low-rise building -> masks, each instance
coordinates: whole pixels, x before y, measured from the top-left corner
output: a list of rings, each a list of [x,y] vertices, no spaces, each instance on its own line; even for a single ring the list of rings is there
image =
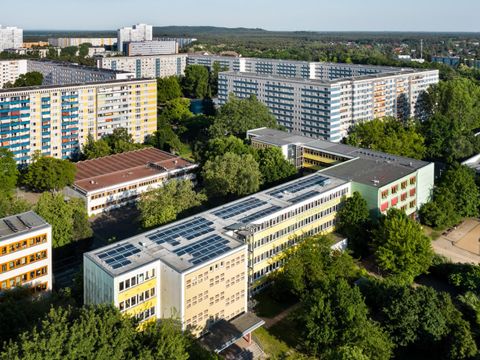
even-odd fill
[[[153,78],[166,77],[175,75],[177,76],[184,75],[186,64],[187,54],[170,54],[168,55],[134,56],[122,57],[103,57],[97,59],[97,67],[101,69],[120,70],[135,74],[136,78]]]
[[[35,292],[47,291],[52,289],[52,247],[51,226],[33,211],[19,214],[0,219],[0,292],[17,287],[29,287]]]
[[[136,202],[142,193],[161,187],[167,182],[175,179],[180,180],[195,180],[195,171],[197,165],[172,154],[153,148],[137,150],[75,163],[77,169],[75,181],[72,187],[76,196],[81,197],[86,203],[88,215],[94,215]]]
[[[84,292],[85,304],[112,303],[125,313],[136,316],[141,320],[174,316],[180,319],[183,329],[190,328],[198,335],[203,333],[219,320],[231,320],[247,312],[247,300],[249,296],[262,290],[268,283],[268,275],[283,265],[285,251],[293,247],[304,237],[333,232],[336,213],[343,198],[351,195],[350,182],[317,173],[249,196],[106,247],[84,254]]]
[[[73,46],[78,46],[82,44],[88,43],[94,46],[114,46],[117,42],[117,37],[111,38],[71,38],[67,38],[48,38],[48,43],[53,46],[57,47],[62,48]]]
[[[252,146],[259,148],[273,146],[281,149],[285,157],[299,168],[305,168],[320,172],[326,175],[350,181],[352,191],[358,191],[365,199],[372,214],[376,216],[386,213],[389,208],[394,207],[405,211],[407,215],[416,216],[417,212],[423,204],[429,201],[434,184],[434,163],[388,154],[380,152],[322,140],[317,140],[306,137],[293,135],[279,130],[263,128],[248,131],[247,136],[251,140]]]

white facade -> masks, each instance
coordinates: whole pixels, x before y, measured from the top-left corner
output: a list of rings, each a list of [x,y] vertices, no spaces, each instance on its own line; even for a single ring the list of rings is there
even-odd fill
[[[155,78],[172,76],[174,75],[179,76],[184,74],[187,61],[187,54],[172,54],[168,55],[144,56],[113,57],[97,58],[97,67],[102,69],[119,70],[134,73],[136,78]]]
[[[63,48],[73,46],[78,46],[85,43],[89,43],[93,46],[114,46],[117,42],[117,38],[49,38],[48,43],[53,46]]]
[[[154,40],[152,41],[140,41],[130,42],[124,44],[124,49],[127,56],[157,55],[166,54],[173,54],[178,53],[178,45],[176,41],[168,41]]]
[[[36,214],[32,211],[0,219],[0,291],[13,288],[19,286],[27,286],[35,290],[43,291],[52,289],[52,247],[51,226]]]
[[[124,51],[124,43],[128,42],[147,41],[151,41],[153,33],[153,26],[145,24],[138,24],[131,27],[125,27],[118,30],[117,34],[117,49],[120,53]]]
[[[18,78],[21,74],[25,74],[27,71],[27,60],[4,60],[0,62],[0,88],[4,87],[5,83],[14,83]]]
[[[6,49],[12,49],[21,48],[23,44],[23,30],[16,27],[2,27],[0,24],[0,52]]]

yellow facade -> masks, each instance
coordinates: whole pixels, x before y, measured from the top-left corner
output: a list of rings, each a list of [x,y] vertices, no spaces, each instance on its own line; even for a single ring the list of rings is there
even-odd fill
[[[213,323],[219,319],[230,319],[246,311],[246,279],[245,252],[241,251],[225,257],[220,260],[203,267],[185,276],[184,319],[187,328],[191,330],[193,334],[198,335],[205,331],[209,323]]]

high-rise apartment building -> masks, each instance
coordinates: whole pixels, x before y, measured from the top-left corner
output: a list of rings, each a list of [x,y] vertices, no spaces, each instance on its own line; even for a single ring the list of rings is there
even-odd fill
[[[6,49],[12,49],[21,48],[23,44],[23,30],[16,27],[2,27],[0,24],[0,52]]]
[[[0,219],[0,293],[5,290],[23,286],[31,288],[33,292],[51,290],[52,286],[52,247],[51,226],[33,211],[19,214]]]
[[[169,41],[157,40],[150,41],[139,41],[124,43],[124,51],[127,56],[134,56],[155,55],[174,54],[178,53],[178,46],[177,42],[173,40]]]
[[[73,46],[78,46],[82,44],[89,43],[93,46],[114,46],[117,42],[117,38],[49,38],[48,43],[52,46],[62,48]]]
[[[131,27],[126,27],[122,28],[117,31],[117,47],[118,51],[123,52],[124,50],[124,43],[129,42],[148,41],[152,41],[153,30],[153,26],[145,24],[138,24]]]
[[[27,60],[21,59],[23,60],[6,60],[0,61],[0,89],[3,88],[6,83],[10,83],[12,84],[17,80],[19,76],[27,72]]]
[[[153,78],[166,77],[175,75],[179,76],[184,74],[187,61],[187,54],[171,54],[169,55],[135,56],[121,57],[103,57],[97,59],[97,67],[103,69],[119,70],[135,74],[135,78]]]
[[[64,159],[76,156],[79,152],[90,134],[96,139],[111,133],[116,127],[126,128],[136,142],[143,142],[146,136],[152,134],[156,129],[156,80],[110,80],[102,82],[68,85],[56,85],[25,88],[17,88],[0,90],[0,145],[12,151],[18,164],[28,163],[36,151],[42,154]]]

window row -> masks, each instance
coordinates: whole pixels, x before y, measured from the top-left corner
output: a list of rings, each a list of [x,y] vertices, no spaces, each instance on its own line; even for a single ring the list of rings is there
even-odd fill
[[[1,283],[0,289],[4,290],[18,286],[21,286],[30,281],[43,276],[47,275],[47,266],[16,276],[9,279],[3,280]]]
[[[120,302],[119,307],[120,311],[126,310],[133,307],[138,305],[146,301],[155,296],[155,289],[154,287],[148,290],[147,290],[135,295],[130,298]]]
[[[338,204],[313,215],[293,224],[274,233],[260,239],[254,242],[254,248],[262,246],[285,236],[294,232],[315,221],[333,213],[338,211],[340,205]]]
[[[236,275],[229,279],[227,279],[226,284],[226,288],[228,288],[231,286],[232,286],[237,283],[242,282],[245,280],[245,273],[243,272],[241,273]]]
[[[227,306],[229,306],[235,302],[245,298],[245,290],[242,290],[234,294],[226,299],[225,304]]]
[[[47,237],[46,233],[41,235],[37,236],[19,241],[5,246],[0,246],[0,256],[19,251],[34,246],[47,242]]]
[[[153,268],[150,270],[148,270],[143,273],[138,274],[130,278],[123,281],[119,282],[119,290],[120,292],[149,280],[155,277],[155,269]]]
[[[225,294],[223,290],[222,292],[217,294],[214,296],[210,297],[210,306],[212,306],[225,299]]]
[[[194,296],[186,301],[186,307],[189,308],[192,306],[194,306],[203,301],[208,299],[208,290],[204,291],[204,292]]]
[[[40,252],[39,252],[17,259],[13,260],[7,263],[4,263],[0,265],[0,273],[2,273],[33,263],[44,259],[47,258],[47,251],[45,250]]]
[[[210,287],[213,287],[214,285],[218,285],[219,283],[224,281],[225,279],[225,273],[220,273],[222,274],[210,278]]]
[[[151,307],[151,308],[141,312],[141,313],[135,315],[136,319],[140,321],[143,321],[148,319],[154,316],[155,314],[155,307]]]

